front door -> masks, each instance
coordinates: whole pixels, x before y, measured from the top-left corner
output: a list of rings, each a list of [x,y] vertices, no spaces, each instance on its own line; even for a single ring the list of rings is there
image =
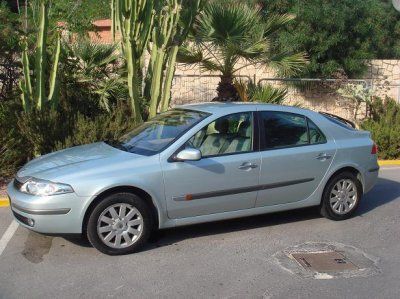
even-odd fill
[[[257,200],[256,207],[290,203],[307,199],[317,188],[327,171],[336,152],[334,140],[326,137],[320,129],[310,120],[305,116],[291,113],[268,111],[261,111],[260,115],[261,145],[261,155],[262,163],[260,177],[260,189]]]
[[[161,162],[165,183],[165,193],[167,202],[168,216],[173,219],[240,210],[254,207],[257,196],[257,191],[254,187],[258,185],[261,158],[259,151],[254,151],[254,120],[252,111],[225,116],[213,121],[198,132],[186,143],[185,147],[191,147],[199,149],[202,153],[202,159],[198,161],[174,162],[165,161]]]

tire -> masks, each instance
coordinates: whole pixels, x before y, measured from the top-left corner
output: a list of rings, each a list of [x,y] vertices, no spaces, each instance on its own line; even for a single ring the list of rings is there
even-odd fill
[[[147,204],[144,200],[132,193],[116,193],[108,196],[101,200],[95,207],[88,218],[87,229],[87,237],[92,246],[101,252],[108,255],[121,255],[136,252],[146,243],[153,229],[153,219],[149,208]]]
[[[321,202],[320,211],[321,215],[329,219],[337,221],[347,219],[353,216],[358,207],[362,197],[363,192],[362,185],[357,176],[350,172],[346,171],[338,174],[329,180],[324,190]]]

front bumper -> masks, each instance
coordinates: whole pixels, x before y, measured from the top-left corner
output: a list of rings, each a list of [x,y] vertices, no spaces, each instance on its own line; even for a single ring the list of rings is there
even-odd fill
[[[16,220],[23,226],[36,232],[52,234],[78,234],[82,232],[82,226],[86,204],[90,199],[87,197],[81,197],[73,193],[42,197],[26,194],[18,191],[11,182],[8,186],[7,191],[10,201],[10,206]]]

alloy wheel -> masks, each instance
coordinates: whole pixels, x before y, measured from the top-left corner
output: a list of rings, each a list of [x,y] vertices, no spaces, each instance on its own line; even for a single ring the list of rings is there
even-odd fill
[[[118,249],[129,247],[136,242],[142,235],[144,223],[142,215],[136,208],[129,204],[123,203],[119,203],[107,207],[99,216],[97,224],[97,232],[100,239],[107,246]]]
[[[342,179],[337,182],[332,189],[330,195],[330,205],[334,213],[341,215],[347,214],[353,209],[356,204],[358,199],[358,195],[357,188],[353,181],[348,179]]]

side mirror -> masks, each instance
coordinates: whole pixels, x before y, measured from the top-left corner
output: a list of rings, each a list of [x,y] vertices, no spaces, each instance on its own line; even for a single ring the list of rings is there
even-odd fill
[[[192,148],[188,148],[184,149],[177,154],[175,158],[175,161],[197,161],[201,159],[202,157],[200,150]]]

